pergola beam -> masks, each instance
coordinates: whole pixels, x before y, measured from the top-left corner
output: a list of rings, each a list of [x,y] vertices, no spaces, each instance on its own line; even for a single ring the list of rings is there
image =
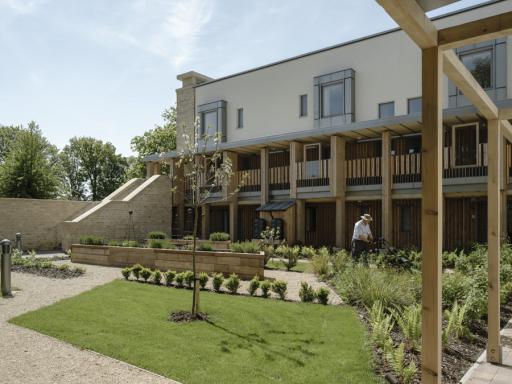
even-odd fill
[[[449,49],[449,51],[444,52],[443,65],[444,72],[449,78],[462,92],[468,99],[480,112],[488,120],[498,119],[498,109],[495,104],[479,84],[453,51]]]
[[[506,36],[512,34],[512,12],[507,12],[501,14],[469,22],[455,26],[438,30],[438,39],[439,47],[444,50],[481,42]]]
[[[451,4],[459,0],[417,0],[418,3],[422,9],[426,12]]]
[[[499,123],[501,123],[501,131],[503,135],[508,141],[512,143],[512,125],[509,121],[505,120],[503,120]]]
[[[502,120],[512,120],[512,107],[507,107],[505,108],[500,108],[499,111],[499,119]]]
[[[438,45],[438,33],[436,28],[426,15],[421,6],[415,0],[376,0],[384,9],[411,38],[420,48],[424,49],[434,47]]]

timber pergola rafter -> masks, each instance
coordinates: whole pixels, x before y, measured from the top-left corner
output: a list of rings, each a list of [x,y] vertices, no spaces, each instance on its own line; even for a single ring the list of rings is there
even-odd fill
[[[422,51],[422,120],[423,126],[422,149],[422,334],[422,383],[440,383],[442,378],[441,359],[442,310],[441,306],[442,274],[441,264],[443,207],[442,180],[442,165],[443,131],[442,118],[443,72],[453,82],[488,121],[488,315],[488,332],[487,361],[494,363],[502,363],[502,349],[500,335],[500,274],[501,212],[507,201],[503,197],[506,192],[503,162],[505,139],[512,142],[512,126],[508,120],[512,118],[512,108],[508,107],[500,110],[462,63],[452,49],[512,34],[512,11],[438,30],[425,13],[429,11],[456,2],[448,0],[376,0],[410,37]]]

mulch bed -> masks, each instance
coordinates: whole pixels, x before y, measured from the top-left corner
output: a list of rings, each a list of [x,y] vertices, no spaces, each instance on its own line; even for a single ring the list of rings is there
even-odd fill
[[[33,274],[44,277],[51,278],[65,279],[74,278],[82,276],[86,272],[82,269],[76,269],[72,268],[68,269],[60,269],[55,267],[43,268],[32,266],[18,265],[14,265],[10,268],[12,272],[16,272]]]
[[[487,335],[486,322],[483,322],[470,327],[471,338],[453,341],[443,348],[442,363],[443,383],[457,384],[486,348]],[[384,377],[390,382],[398,382],[391,367],[389,365],[384,357],[382,349],[374,346],[373,348],[375,363],[375,369],[378,374]],[[412,383],[421,384],[421,356],[419,352],[406,350],[405,355],[406,366],[410,361],[414,361],[418,369],[418,373]],[[512,301],[504,305],[501,305],[501,327],[503,328],[512,316]],[[365,308],[359,308],[358,311],[361,321],[369,328],[369,316]],[[393,330],[391,336],[395,344],[398,345],[405,340],[400,331]]]
[[[199,312],[195,315],[188,311],[179,311],[175,312],[171,312],[169,320],[172,322],[181,323],[185,322],[198,321],[208,321],[208,317],[207,313],[201,312]]]

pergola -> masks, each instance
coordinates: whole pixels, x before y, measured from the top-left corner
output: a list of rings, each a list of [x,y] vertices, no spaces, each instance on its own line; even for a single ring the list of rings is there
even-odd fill
[[[422,334],[422,383],[440,383],[442,378],[441,362],[442,306],[441,298],[442,290],[442,221],[443,217],[442,178],[443,129],[442,120],[443,72],[453,82],[488,121],[488,312],[488,330],[487,361],[501,364],[500,315],[500,252],[502,211],[506,210],[506,198],[504,180],[503,153],[506,140],[512,141],[512,127],[508,120],[512,118],[512,108],[499,109],[461,62],[452,49],[458,47],[512,34],[512,11],[438,30],[424,13],[455,2],[450,0],[376,0],[422,50],[422,122],[423,126],[422,147]]]

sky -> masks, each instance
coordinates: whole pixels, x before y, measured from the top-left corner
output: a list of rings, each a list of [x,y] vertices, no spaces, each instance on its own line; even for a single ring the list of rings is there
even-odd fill
[[[374,0],[75,0],[0,0],[0,125],[27,125],[29,121],[36,121],[49,141],[61,148],[74,136],[90,136],[113,143],[121,154],[131,155],[130,139],[162,122],[161,115],[164,109],[175,104],[175,89],[181,85],[176,79],[177,74],[193,70],[214,78],[220,77],[395,27],[395,23]],[[479,0],[463,0],[428,14],[432,16],[483,2]]]

